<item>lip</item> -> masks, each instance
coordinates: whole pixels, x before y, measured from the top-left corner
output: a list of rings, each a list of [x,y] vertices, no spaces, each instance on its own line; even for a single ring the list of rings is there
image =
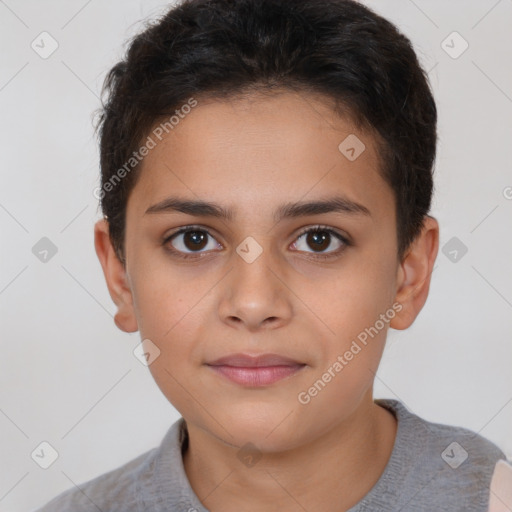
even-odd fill
[[[217,359],[213,362],[207,364],[212,370],[233,382],[244,386],[255,387],[267,386],[293,375],[306,366],[304,363],[300,363],[290,358],[274,354],[251,355],[247,354],[234,354]]]
[[[218,359],[212,362],[207,364],[211,366],[227,366],[253,368],[256,367],[281,366],[288,366],[301,365],[302,363],[287,357],[271,353],[255,355],[240,353],[236,353]]]

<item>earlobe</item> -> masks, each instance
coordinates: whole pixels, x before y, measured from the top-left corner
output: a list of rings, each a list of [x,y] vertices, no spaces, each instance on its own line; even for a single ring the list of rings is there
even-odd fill
[[[422,231],[414,241],[399,266],[397,276],[397,290],[395,299],[402,307],[390,324],[392,328],[400,330],[410,327],[426,302],[429,290],[433,268],[439,247],[439,226],[437,220],[432,217],[425,217]]]
[[[117,256],[111,242],[108,227],[108,223],[106,219],[102,219],[96,222],[94,230],[94,236],[95,250],[103,270],[110,296],[116,305],[118,310],[114,317],[114,321],[117,327],[125,332],[136,332],[138,329],[133,303],[132,292],[129,285],[126,274],[126,270],[124,266]]]

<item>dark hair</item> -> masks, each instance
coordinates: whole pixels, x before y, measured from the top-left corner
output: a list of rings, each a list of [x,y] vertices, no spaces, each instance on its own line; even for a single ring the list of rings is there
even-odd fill
[[[133,156],[158,122],[180,112],[176,109],[202,98],[228,99],[255,91],[267,91],[279,88],[318,93],[331,100],[337,113],[348,116],[359,127],[366,127],[374,134],[381,160],[381,175],[394,191],[397,220],[398,256],[400,260],[420,231],[431,204],[437,136],[436,132],[437,112],[426,74],[420,66],[410,41],[391,23],[364,6],[352,0],[183,0],[131,40],[125,57],[111,69],[105,79],[102,93],[108,93],[108,101],[102,104],[98,126],[100,130],[101,208],[109,223],[110,238],[120,260],[125,264],[124,241],[127,199],[140,174],[138,162]]]

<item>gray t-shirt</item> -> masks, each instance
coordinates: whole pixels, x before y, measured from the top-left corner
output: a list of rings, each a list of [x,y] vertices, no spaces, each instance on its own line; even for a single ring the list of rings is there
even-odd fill
[[[397,433],[391,456],[379,480],[361,501],[346,512],[429,512],[441,510],[445,512],[487,512],[491,477],[497,460],[507,458],[498,447],[481,436],[467,429],[428,422],[408,411],[402,403],[393,399],[375,399],[376,403],[392,411],[398,419]],[[116,469],[62,493],[36,512],[208,512],[192,490],[183,467],[182,448],[187,441],[186,423],[181,417],[169,429],[160,445]]]

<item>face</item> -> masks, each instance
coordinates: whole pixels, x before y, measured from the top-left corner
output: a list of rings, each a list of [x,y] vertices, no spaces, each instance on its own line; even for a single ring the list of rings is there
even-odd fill
[[[290,92],[235,100],[201,102],[144,157],[140,178],[130,195],[127,207],[125,243],[127,300],[123,300],[124,318],[116,323],[126,330],[138,329],[149,350],[159,355],[148,367],[163,393],[189,423],[236,447],[250,441],[263,450],[289,449],[311,441],[349,418],[369,395],[384,346],[387,330],[398,319],[397,292],[406,275],[397,258],[396,223],[393,192],[379,174],[379,162],[373,138],[334,114],[322,98]],[[213,363],[234,353],[253,357],[271,353],[281,358],[259,362],[264,367],[244,369],[245,362],[233,360],[223,365]]]

